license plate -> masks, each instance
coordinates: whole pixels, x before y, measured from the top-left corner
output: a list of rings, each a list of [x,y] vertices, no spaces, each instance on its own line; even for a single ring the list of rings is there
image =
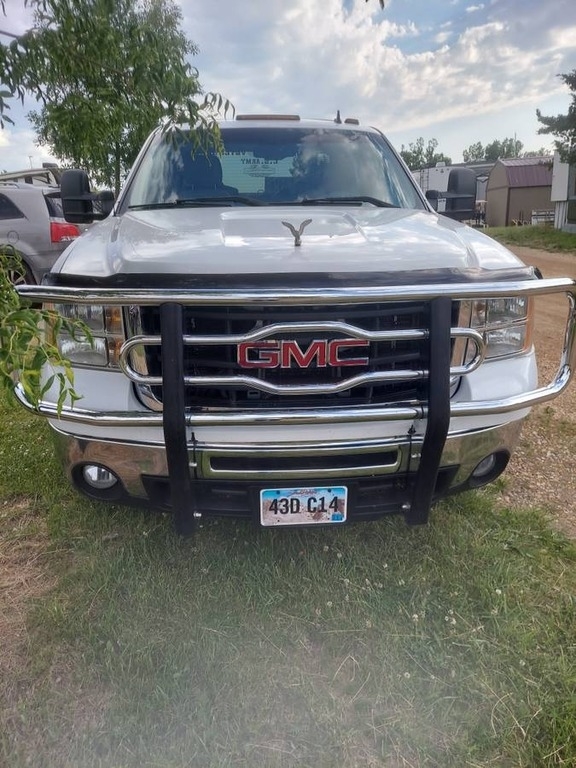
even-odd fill
[[[325,524],[343,523],[346,519],[347,509],[347,488],[342,486],[333,487],[264,489],[260,493],[260,517],[262,526],[279,526]]]

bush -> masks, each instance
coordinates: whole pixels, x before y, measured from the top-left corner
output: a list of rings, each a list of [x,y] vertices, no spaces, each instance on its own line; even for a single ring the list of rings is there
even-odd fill
[[[60,411],[67,398],[73,403],[79,398],[73,387],[73,371],[70,362],[63,358],[56,344],[47,340],[44,329],[50,327],[54,330],[51,335],[54,339],[63,330],[74,336],[81,334],[89,336],[89,331],[85,326],[65,320],[54,309],[42,308],[22,302],[10,278],[18,274],[24,274],[24,267],[20,258],[11,246],[0,246],[0,387],[5,390],[13,391],[18,381],[28,399],[36,408],[48,390],[56,383],[58,390],[58,410]]]

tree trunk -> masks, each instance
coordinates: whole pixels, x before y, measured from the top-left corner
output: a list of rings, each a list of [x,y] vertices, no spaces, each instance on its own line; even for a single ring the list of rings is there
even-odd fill
[[[116,140],[114,150],[114,189],[115,197],[117,198],[119,194],[120,190],[120,146],[118,141]]]

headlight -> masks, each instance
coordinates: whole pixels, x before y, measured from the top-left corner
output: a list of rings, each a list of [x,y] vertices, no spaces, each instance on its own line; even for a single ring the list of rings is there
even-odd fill
[[[96,333],[104,331],[105,327],[104,307],[100,305],[56,305],[55,309],[61,316],[69,320],[73,321],[77,320],[85,324],[90,331]]]
[[[61,354],[74,365],[97,367],[117,367],[118,354],[124,339],[124,332],[121,308],[100,305],[55,304],[47,307],[70,324],[79,323],[77,332],[62,327],[58,328],[56,324],[46,330],[50,340],[56,344]]]
[[[58,336],[57,343],[61,355],[73,364],[102,367],[107,366],[108,362],[107,348],[105,339],[97,337],[90,339],[88,337],[81,335],[73,337],[67,333],[62,333]]]
[[[466,324],[482,333],[486,342],[486,358],[490,359],[524,353],[531,347],[532,339],[533,308],[531,299],[524,296],[517,296],[467,302],[462,302],[460,317],[460,323]],[[473,354],[475,350],[466,350],[465,359],[469,359]]]

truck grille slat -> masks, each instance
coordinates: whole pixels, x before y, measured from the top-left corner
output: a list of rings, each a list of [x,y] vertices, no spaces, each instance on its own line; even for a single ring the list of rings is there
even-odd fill
[[[427,338],[407,339],[370,341],[368,365],[319,366],[315,357],[302,367],[243,368],[237,361],[237,343],[211,345],[187,343],[184,348],[184,371],[187,376],[210,378],[230,378],[230,384],[186,387],[186,408],[191,409],[310,408],[343,405],[367,406],[388,403],[425,401],[427,396],[427,380],[369,382],[332,394],[293,394],[264,392],[234,382],[234,377],[243,374],[278,386],[329,385],[370,372],[424,371],[429,367]],[[186,336],[236,337],[257,331],[269,325],[341,322],[367,332],[395,332],[418,329],[425,330],[429,327],[428,302],[382,303],[350,306],[332,305],[313,307],[286,306],[214,307],[185,306],[183,312],[183,329]],[[296,340],[302,350],[306,350],[312,341],[336,338],[333,331],[283,330],[272,337],[277,341],[283,339]],[[160,334],[160,309],[152,306],[139,308],[141,332],[148,337]],[[162,375],[160,345],[147,344],[144,355],[147,376],[155,377]],[[162,386],[154,386],[146,388],[161,405],[162,401]],[[458,304],[454,301],[453,312],[454,323],[458,315]]]

